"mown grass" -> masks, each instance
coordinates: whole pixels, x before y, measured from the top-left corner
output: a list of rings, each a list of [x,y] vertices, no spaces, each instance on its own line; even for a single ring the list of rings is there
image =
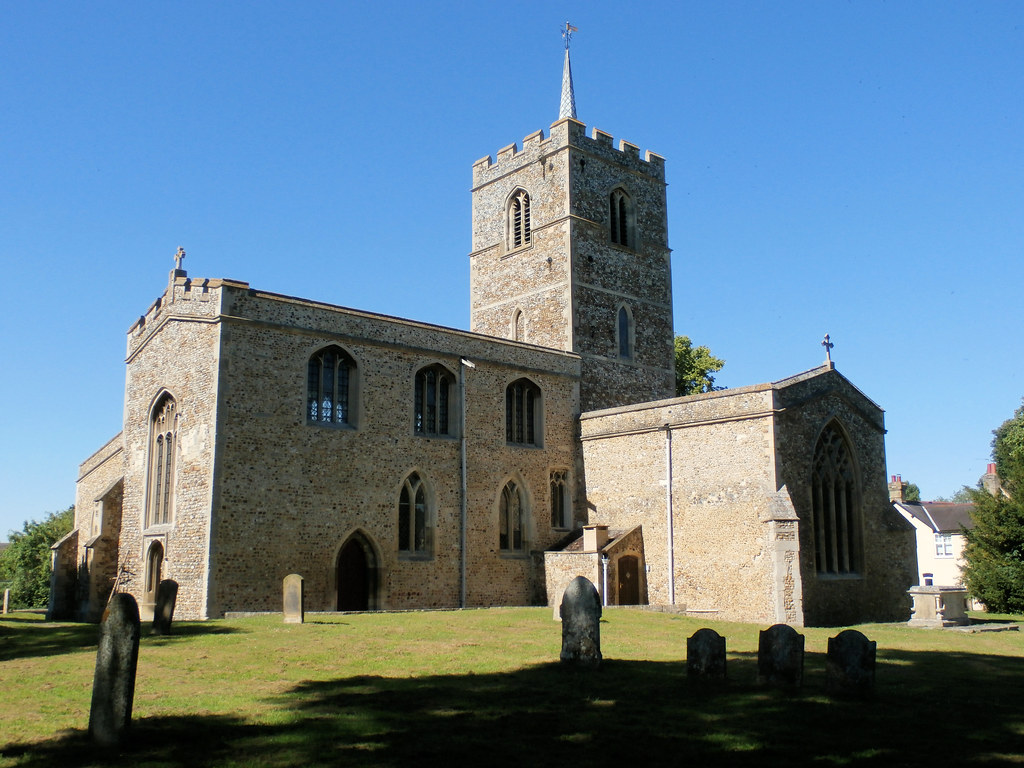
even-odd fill
[[[1024,638],[1020,632],[965,634],[880,624],[857,627],[879,643],[876,695],[868,702],[829,699],[824,693],[824,652],[834,629],[808,629],[804,688],[794,693],[755,686],[758,626],[716,622],[630,609],[608,610],[602,624],[603,665],[597,670],[579,670],[559,665],[560,627],[547,608],[310,617],[305,625],[285,625],[276,617],[175,624],[172,636],[142,638],[131,738],[117,751],[97,752],[86,737],[97,634],[96,626],[46,623],[29,613],[0,617],[0,766],[299,766],[314,765],[401,766],[421,762],[455,765],[530,765],[713,764],[735,766],[819,765],[832,766],[995,765],[1024,762]],[[696,685],[685,679],[685,638],[702,626],[712,626],[729,639],[729,682],[724,686]]]

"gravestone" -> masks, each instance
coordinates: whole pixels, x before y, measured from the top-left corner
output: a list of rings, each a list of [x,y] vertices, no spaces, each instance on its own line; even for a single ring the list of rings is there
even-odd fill
[[[805,637],[786,624],[776,624],[766,630],[762,630],[759,634],[758,659],[758,682],[783,687],[800,687],[802,683]]]
[[[169,579],[160,581],[158,586],[151,633],[155,635],[170,635],[178,588],[178,582]]]
[[[839,696],[868,697],[873,694],[875,677],[876,643],[857,630],[847,629],[828,640],[826,663],[826,692]]]
[[[101,623],[88,730],[94,742],[103,746],[111,746],[120,743],[131,719],[141,627],[138,607],[134,597],[126,593],[113,594]]]
[[[726,639],[714,630],[709,628],[701,628],[687,639],[687,674],[689,679],[708,680],[726,680]]]
[[[3,608],[2,610],[3,614],[7,614],[9,611],[9,604],[10,590],[5,588],[3,596]]]
[[[582,576],[577,576],[568,586],[563,595],[560,610],[562,625],[562,647],[560,658],[562,662],[572,663],[582,666],[598,666],[602,659],[600,648],[600,629],[599,624],[602,611],[600,598],[597,589],[589,580]]]
[[[284,578],[283,587],[283,611],[285,623],[304,623],[304,580],[302,576],[297,574],[290,574]]]

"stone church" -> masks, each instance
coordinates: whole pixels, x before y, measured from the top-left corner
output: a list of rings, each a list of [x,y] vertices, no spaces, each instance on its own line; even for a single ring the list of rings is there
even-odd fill
[[[472,167],[471,329],[459,330],[267,292],[237,280],[191,277],[178,257],[164,291],[128,331],[123,430],[80,465],[74,530],[55,546],[51,616],[97,619],[112,590],[129,591],[151,617],[160,579],[178,581],[178,618],[216,618],[232,612],[281,610],[282,578],[296,572],[304,578],[307,611],[376,610],[557,603],[566,584],[579,573],[593,580],[609,604],[652,604],[726,620],[824,625],[907,619],[916,566],[913,530],[890,505],[886,482],[883,411],[828,363],[779,382],[674,398],[672,283],[663,158],[577,121],[566,47],[559,120]]]

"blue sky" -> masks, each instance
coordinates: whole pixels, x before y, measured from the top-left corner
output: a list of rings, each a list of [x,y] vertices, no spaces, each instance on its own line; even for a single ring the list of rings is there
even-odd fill
[[[0,10],[0,246],[5,274],[0,326],[4,375],[0,376],[0,535],[73,502],[77,464],[120,430],[126,330],[163,290],[175,249],[183,245],[190,276],[243,279],[258,288],[466,329],[471,164],[557,119],[562,55],[559,29],[567,18],[578,28],[572,51],[579,120],[666,157],[677,330],[727,360],[718,382],[731,387],[776,380],[821,364],[823,334],[832,334],[836,367],[886,410],[888,467],[934,498],[976,481],[989,461],[991,432],[1020,405],[1024,390],[1020,299],[1024,265],[1024,4],[1016,2],[687,2],[623,4],[619,2],[291,3],[248,2],[98,3],[5,3]]]

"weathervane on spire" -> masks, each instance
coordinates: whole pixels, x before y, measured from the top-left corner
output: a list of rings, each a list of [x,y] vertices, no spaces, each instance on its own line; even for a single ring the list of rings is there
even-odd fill
[[[826,349],[826,364],[832,366],[831,353],[831,349],[835,346],[830,340],[830,335],[826,333],[823,340],[820,344]]]
[[[561,34],[565,42],[565,49],[568,50],[572,33],[579,30],[576,27],[572,26],[569,21],[565,21],[565,27]]]
[[[559,119],[570,118],[577,118],[574,96],[569,54],[569,45],[572,34],[578,29],[566,21],[565,26],[561,33],[565,43],[565,55],[564,59]]]

